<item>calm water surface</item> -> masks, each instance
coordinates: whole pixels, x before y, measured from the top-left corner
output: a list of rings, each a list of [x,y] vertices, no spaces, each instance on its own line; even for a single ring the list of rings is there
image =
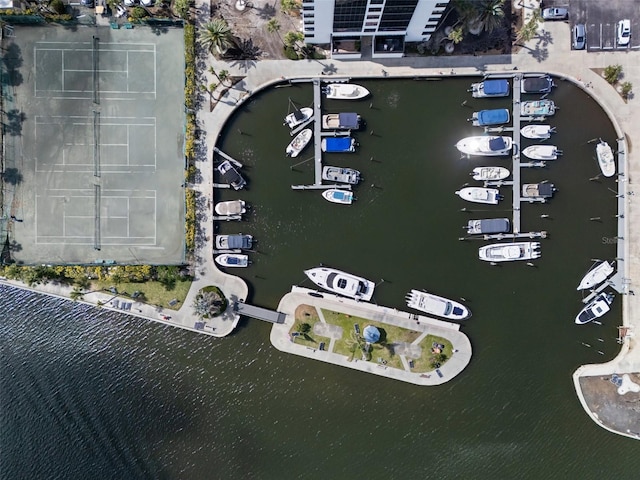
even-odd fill
[[[290,185],[313,182],[312,149],[293,161],[282,154],[290,138],[282,123],[290,99],[300,105],[311,105],[312,95],[309,85],[274,89],[257,96],[230,122],[218,145],[244,163],[251,188],[242,192],[221,191],[219,199],[243,198],[254,206],[248,222],[220,225],[220,233],[249,232],[259,240],[252,267],[242,272],[251,287],[251,302],[273,308],[293,284],[310,286],[302,271],[323,262],[379,281],[375,296],[377,303],[404,309],[403,295],[411,288],[424,288],[452,298],[465,297],[474,317],[462,327],[473,343],[474,355],[468,370],[440,388],[422,388],[280,353],[268,344],[269,326],[254,320],[244,321],[234,336],[217,340],[113,313],[5,288],[1,289],[0,415],[2,420],[1,478],[257,478],[344,478],[355,475],[371,478],[636,478],[639,467],[636,442],[612,435],[591,422],[575,397],[570,375],[579,364],[606,361],[618,353],[615,337],[621,309],[620,296],[602,325],[573,326],[581,297],[574,287],[595,258],[613,258],[615,181],[588,181],[598,173],[593,138],[614,141],[615,132],[593,100],[564,83],[551,96],[562,107],[551,123],[559,130],[553,140],[566,154],[543,169],[523,172],[524,181],[552,180],[560,191],[548,205],[523,205],[523,230],[549,230],[536,268],[517,263],[493,267],[477,260],[478,240],[458,242],[468,218],[509,216],[510,194],[499,207],[466,204],[452,193],[469,181],[473,166],[509,163],[504,160],[461,160],[453,144],[463,136],[480,133],[465,121],[475,109],[509,106],[507,102],[472,100],[466,92],[471,80],[451,80],[363,82],[373,93],[372,98],[356,103],[327,103],[326,112],[357,110],[367,122],[357,154],[324,157],[329,164],[357,167],[365,176],[351,208],[327,203],[315,191],[292,191]]]

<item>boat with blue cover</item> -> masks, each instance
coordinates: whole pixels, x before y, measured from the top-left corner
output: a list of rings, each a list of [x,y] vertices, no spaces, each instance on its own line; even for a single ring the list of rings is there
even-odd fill
[[[323,152],[332,153],[340,153],[353,152],[355,151],[356,143],[355,139],[351,137],[330,137],[322,139],[321,146]]]
[[[484,80],[483,82],[473,83],[470,90],[474,98],[495,97],[505,97],[509,95],[510,91],[509,83],[507,79],[494,79],[490,80]]]
[[[509,123],[510,119],[510,115],[509,110],[505,109],[492,109],[488,110],[482,110],[478,112],[474,112],[471,119],[473,126],[486,126],[499,125]]]

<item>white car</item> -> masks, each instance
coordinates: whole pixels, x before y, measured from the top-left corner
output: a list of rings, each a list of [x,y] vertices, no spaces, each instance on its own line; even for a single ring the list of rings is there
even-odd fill
[[[629,45],[631,32],[630,27],[630,19],[623,19],[618,22],[617,27],[617,42],[619,46],[625,46]]]
[[[547,8],[543,9],[542,14],[542,18],[545,20],[567,20],[569,12],[567,8],[560,7],[558,8]]]

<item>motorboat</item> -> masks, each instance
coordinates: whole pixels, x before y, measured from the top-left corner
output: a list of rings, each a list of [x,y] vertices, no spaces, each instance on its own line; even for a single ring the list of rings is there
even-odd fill
[[[499,262],[525,260],[535,259],[541,256],[539,242],[514,242],[510,243],[505,243],[491,244],[479,248],[479,259],[491,262]]]
[[[609,311],[614,298],[613,294],[604,293],[604,292],[597,296],[594,300],[584,307],[578,314],[575,319],[575,323],[580,325],[588,323],[597,318],[601,317]]]
[[[289,144],[286,148],[286,154],[293,158],[297,157],[300,152],[306,147],[310,140],[313,134],[312,130],[308,128],[305,128],[296,135],[296,136]]]
[[[523,199],[531,201],[541,201],[543,202],[552,197],[556,190],[554,184],[547,182],[539,182],[541,183],[523,184],[522,187],[522,195]]]
[[[217,255],[214,259],[216,263],[222,266],[227,267],[247,267],[249,264],[248,255],[244,254],[226,253],[228,254]]]
[[[614,175],[616,170],[613,153],[612,149],[607,142],[600,140],[596,147],[596,150],[598,162],[603,175],[606,177],[610,177]]]
[[[321,148],[323,152],[332,153],[340,153],[353,152],[355,151],[356,143],[355,139],[351,137],[328,137],[321,140]]]
[[[550,145],[532,145],[527,147],[522,150],[522,154],[529,158],[539,160],[556,160],[562,153],[556,146]]]
[[[591,289],[591,288],[595,287],[603,282],[614,272],[614,268],[612,263],[605,261],[603,261],[587,272],[580,282],[577,290]]]
[[[534,101],[525,101],[520,103],[521,116],[524,117],[539,118],[544,117],[551,116],[555,114],[556,107],[554,102],[550,100],[538,100]]]
[[[499,193],[500,190],[482,187],[465,187],[455,193],[465,200],[476,203],[497,204],[503,197]]]
[[[225,159],[217,168],[218,172],[222,175],[223,179],[227,181],[235,190],[240,190],[246,186],[246,182],[245,180],[231,163],[231,162]]]
[[[232,249],[242,249],[247,250],[252,248],[253,242],[253,238],[251,235],[243,234],[233,234],[229,235],[215,235],[215,243],[216,249],[223,249],[227,250]]]
[[[369,95],[370,93],[367,89],[359,85],[344,83],[333,83],[323,87],[323,92],[328,99],[354,100],[361,99]]]
[[[526,77],[522,79],[521,86],[521,92],[523,93],[534,94],[549,93],[555,85],[552,78],[548,75],[542,75],[544,76],[532,77]]]
[[[285,125],[289,126],[290,129],[292,129],[308,120],[313,116],[314,112],[312,108],[308,107],[304,107],[300,109],[297,109],[293,112],[289,114],[285,117]]]
[[[458,302],[425,292],[412,289],[406,296],[405,299],[408,307],[430,314],[449,319],[459,321],[464,320],[470,317],[471,313],[468,308]]]
[[[489,110],[482,110],[478,112],[474,112],[471,119],[472,125],[477,126],[486,126],[499,125],[509,123],[510,119],[510,115],[509,110],[505,109],[493,109]]]
[[[532,124],[521,128],[521,135],[526,138],[540,140],[546,139],[550,138],[551,134],[555,132],[555,128],[549,125],[537,124]]]
[[[240,215],[246,212],[246,203],[242,200],[235,200],[231,201],[220,202],[216,203],[214,209],[217,215],[226,216]]]
[[[322,179],[328,181],[338,182],[350,184],[357,184],[360,180],[360,172],[354,169],[331,166],[324,166],[322,170]]]
[[[349,129],[357,130],[360,128],[361,118],[357,113],[347,112],[342,113],[328,114],[322,116],[322,129],[328,130]]]
[[[507,79],[493,79],[491,80],[484,80],[483,82],[473,83],[470,89],[473,98],[496,97],[505,97],[509,95],[510,91],[509,83]]]
[[[469,220],[467,226],[467,234],[473,235],[476,234],[487,234],[506,233],[510,231],[510,220],[506,218],[497,218],[493,219],[483,219]]]
[[[493,181],[506,179],[510,175],[510,171],[506,168],[502,167],[477,167],[473,169],[472,174],[474,180],[485,181]]]
[[[322,192],[322,196],[327,200],[333,203],[344,204],[350,205],[353,201],[353,194],[351,191],[339,189],[328,189]]]
[[[506,155],[511,151],[512,145],[512,138],[507,136],[472,136],[461,139],[456,145],[459,151],[469,156],[473,155],[482,156],[501,156]]]
[[[373,295],[375,286],[374,282],[333,268],[323,267],[315,267],[304,272],[310,280],[320,287],[338,294],[358,300],[369,301]]]

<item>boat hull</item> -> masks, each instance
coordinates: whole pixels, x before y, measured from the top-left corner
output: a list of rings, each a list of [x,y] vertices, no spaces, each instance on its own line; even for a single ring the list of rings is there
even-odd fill
[[[217,255],[214,259],[217,264],[225,267],[236,268],[240,268],[247,267],[249,263],[248,259],[248,255],[242,254],[224,254],[220,255]]]
[[[510,172],[507,168],[501,167],[475,167],[472,172],[474,180],[485,181],[497,180],[501,180],[505,179],[510,176]]]
[[[466,187],[456,192],[457,196],[458,195],[463,199],[470,202],[497,205],[501,197],[498,190],[489,188],[479,187]]]
[[[605,142],[601,141],[596,147],[596,151],[599,165],[602,173],[605,177],[611,177],[615,175],[616,169],[612,148]]]
[[[325,267],[317,267],[305,271],[305,273],[310,280],[323,289],[351,298],[358,300],[367,301],[371,300],[376,285],[371,281],[336,269]]]
[[[556,146],[548,145],[532,145],[522,150],[522,154],[531,159],[542,160],[557,160],[559,152]]]
[[[575,319],[575,323],[579,325],[583,325],[603,316],[605,314],[610,310],[610,306],[613,300],[613,295],[604,293],[601,293],[590,303],[579,312]]]
[[[529,101],[521,102],[520,106],[521,116],[526,117],[542,117],[551,116],[555,114],[556,107],[554,102],[550,100],[539,100],[535,101]]]
[[[532,124],[521,128],[521,134],[524,138],[542,140],[550,138],[551,134],[554,133],[554,127],[547,125]]]
[[[323,91],[328,99],[351,100],[358,100],[367,97],[370,93],[367,89],[359,85],[353,84],[337,84],[330,84],[324,87]]]
[[[528,260],[539,258],[541,256],[539,242],[512,242],[514,243],[493,244],[480,247],[479,252],[479,258],[484,261],[497,262]]]
[[[460,321],[465,320],[471,316],[471,312],[465,306],[458,302],[425,292],[415,290],[411,290],[406,297],[407,306],[425,313],[434,315],[451,320],[455,320]]]
[[[349,205],[353,203],[353,193],[350,191],[338,189],[328,189],[322,192],[322,196],[328,201],[333,203]]]
[[[582,290],[589,289],[595,287],[603,282],[614,272],[614,268],[612,264],[606,261],[599,264],[588,272],[582,279],[577,288],[577,290]]]
[[[324,166],[322,170],[322,179],[328,181],[338,182],[350,184],[357,184],[360,180],[360,172],[354,169],[331,166]]]
[[[460,152],[470,156],[502,156],[507,155],[510,153],[512,146],[512,138],[505,136],[473,136],[461,139],[456,145],[456,147]]]
[[[310,140],[313,134],[311,129],[303,129],[290,143],[287,147],[285,153],[293,158],[297,157],[302,150],[306,147]]]
[[[238,215],[242,214],[246,212],[245,203],[243,200],[235,200],[233,201],[220,202],[216,204],[214,209],[216,214],[224,216]]]
[[[314,112],[312,108],[308,107],[305,107],[301,109],[289,114],[285,118],[285,125],[292,129],[303,123],[312,117]]]
[[[498,218],[494,219],[485,219],[469,220],[467,226],[467,233],[472,235],[477,234],[487,234],[506,233],[510,231],[510,220],[506,218]]]
[[[474,83],[471,86],[472,97],[477,98],[490,98],[505,97],[509,95],[510,91],[509,82],[505,79],[493,79],[491,80],[486,80],[482,82]]]

